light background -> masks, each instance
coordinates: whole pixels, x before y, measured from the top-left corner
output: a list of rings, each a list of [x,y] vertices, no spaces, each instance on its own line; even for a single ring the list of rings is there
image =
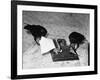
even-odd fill
[[[11,54],[10,49],[11,45],[10,47],[11,42],[10,44],[11,40],[10,37],[11,27],[10,23],[11,23],[10,4],[10,0],[1,0],[0,5],[0,10],[3,10],[1,11],[0,12],[0,25],[1,23],[0,30],[0,38],[1,36],[0,41],[0,55],[1,53],[0,58],[0,80],[10,80],[10,64],[11,66],[10,59],[11,59],[10,54]],[[77,76],[63,77],[49,78],[33,79],[31,80],[62,80],[60,79],[65,80],[99,80],[100,78],[100,74],[99,74],[97,75],[93,75]],[[97,4],[99,8],[98,14],[100,14],[100,10],[100,5],[98,5],[100,2],[100,0],[35,0],[38,1],[46,1],[65,3],[69,3],[84,4]],[[98,61],[100,61],[100,54],[98,56],[98,58],[99,56]],[[100,21],[100,15],[98,16],[99,18],[98,22],[99,21]],[[100,62],[98,62],[99,64],[98,66],[100,67]],[[100,41],[100,38],[98,38],[98,41]],[[97,34],[100,34],[100,31],[98,31],[99,33]],[[99,68],[99,73],[100,73],[100,69]],[[98,26],[100,26],[100,22],[99,24]],[[100,53],[100,51],[98,52],[99,53]],[[98,44],[100,44],[99,42]],[[99,48],[98,50],[100,50]],[[100,46],[99,47],[100,49]]]

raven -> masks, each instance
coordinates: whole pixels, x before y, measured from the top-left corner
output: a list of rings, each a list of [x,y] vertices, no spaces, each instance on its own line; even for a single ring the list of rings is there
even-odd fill
[[[76,54],[76,50],[79,48],[80,44],[83,44],[86,39],[87,38],[83,37],[85,36],[80,33],[76,32],[72,32],[69,36],[70,45],[74,50]]]
[[[48,32],[47,31],[43,26],[39,25],[30,25],[28,24],[23,28],[27,30],[27,33],[32,34],[32,35],[34,38],[35,42],[39,45],[38,39],[39,40],[40,40],[42,36],[46,37]]]

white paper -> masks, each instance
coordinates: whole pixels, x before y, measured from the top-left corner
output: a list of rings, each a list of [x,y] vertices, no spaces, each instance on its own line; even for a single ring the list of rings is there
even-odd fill
[[[44,54],[55,48],[55,46],[53,40],[48,38],[42,37],[41,38],[40,42],[39,40],[41,50],[41,54]]]

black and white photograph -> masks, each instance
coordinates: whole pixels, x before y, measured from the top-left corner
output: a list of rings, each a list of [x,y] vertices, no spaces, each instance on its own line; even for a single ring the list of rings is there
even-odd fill
[[[89,14],[75,13],[67,13],[53,12],[49,12],[31,11],[23,11],[22,17],[23,15],[22,40],[22,50],[23,64],[23,69],[42,68],[62,67],[66,67],[85,66],[89,66],[89,57],[90,59],[89,52],[90,34],[89,35],[90,22],[89,24],[90,19],[90,15]]]
[[[16,23],[16,26],[17,32],[14,28],[12,29],[15,34],[17,38],[12,38],[14,40],[16,39],[16,48],[17,50],[11,52],[13,52],[17,51],[16,56],[13,54],[15,62],[11,62],[17,65],[16,68],[17,74],[12,71],[15,74],[21,76],[27,75],[27,76],[31,75],[31,77],[38,74],[42,76],[43,77],[47,77],[43,75],[49,74],[54,75],[58,73],[58,76],[60,76],[59,72],[60,73],[65,73],[66,75],[72,73],[73,76],[76,73],[74,72],[82,74],[83,71],[84,73],[83,74],[89,74],[96,73],[96,53],[95,49],[96,43],[95,44],[96,38],[95,31],[97,26],[95,21],[96,19],[96,6],[91,6],[79,5],[80,7],[74,5],[74,7],[70,6],[72,4],[66,5],[68,4],[62,4],[65,5],[54,3],[47,3],[49,4],[43,3],[33,2],[29,2],[28,5],[23,1],[22,3],[18,2],[16,2],[17,6],[17,10],[12,9],[13,17],[12,19],[13,19],[14,19],[14,15],[16,15],[15,22],[12,20],[12,23],[14,27]],[[14,7],[14,3],[13,6],[11,7]],[[12,35],[12,36],[16,37],[13,35]],[[14,67],[14,66],[15,65],[11,66]]]

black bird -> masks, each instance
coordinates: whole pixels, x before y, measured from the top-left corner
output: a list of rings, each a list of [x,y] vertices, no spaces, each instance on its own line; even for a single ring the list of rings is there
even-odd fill
[[[87,38],[83,37],[85,36],[80,33],[76,32],[72,32],[69,36],[70,45],[74,50],[75,53],[78,53],[75,51],[79,48],[80,44],[83,44],[86,39]]]
[[[32,35],[34,38],[35,42],[39,45],[38,39],[39,41],[43,35],[45,38],[48,32],[47,31],[43,26],[39,25],[30,25],[28,24],[23,28],[27,30],[27,33],[32,34]]]

